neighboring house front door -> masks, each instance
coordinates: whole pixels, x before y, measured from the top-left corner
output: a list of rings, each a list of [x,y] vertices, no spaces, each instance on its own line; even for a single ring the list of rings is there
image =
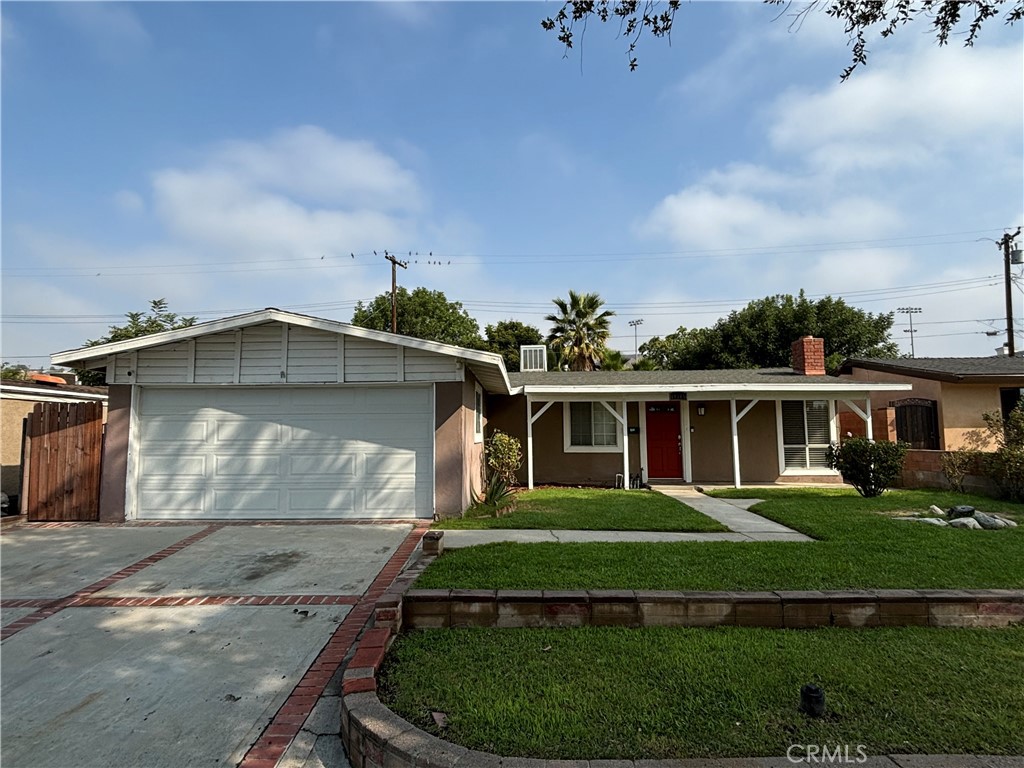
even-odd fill
[[[653,478],[682,478],[682,452],[680,402],[664,402],[654,403],[646,402],[647,451],[649,465],[646,476]]]

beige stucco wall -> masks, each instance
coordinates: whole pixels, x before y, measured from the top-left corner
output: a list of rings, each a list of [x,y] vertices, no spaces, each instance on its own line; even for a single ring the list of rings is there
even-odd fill
[[[534,485],[551,484],[568,484],[613,486],[616,475],[622,473],[622,454],[620,448],[610,452],[565,453],[563,439],[563,403],[554,403],[534,425]],[[519,484],[526,486],[527,482],[526,449],[526,397],[497,397],[489,399],[489,425],[490,429],[498,429],[519,439],[523,445],[524,463],[518,475]],[[640,468],[640,435],[629,435],[630,474],[637,473]],[[638,409],[636,403],[628,403],[627,408],[627,422],[630,427],[638,426]],[[542,405],[535,405],[534,412],[538,411]]]
[[[900,400],[910,398],[920,398],[936,401],[940,442],[939,449],[949,451],[964,447],[966,433],[984,427],[982,413],[1000,410],[1000,385],[996,383],[974,384],[936,381],[892,373],[854,368],[851,375],[842,377],[859,381],[904,383],[913,386],[910,392],[889,393],[887,400]],[[874,407],[884,403],[873,403]],[[988,447],[987,442],[981,447]]]
[[[476,379],[468,373],[466,382],[435,384],[435,511],[441,518],[460,514],[470,505],[473,492],[482,492],[484,447],[482,440],[476,443],[474,427]],[[486,435],[487,410],[485,402],[485,431]]]
[[[940,429],[943,433],[944,450],[954,450],[966,446],[966,435],[973,430],[984,430],[984,422],[982,415],[986,412],[1000,412],[1000,395],[998,385],[991,384],[979,385],[952,383],[941,383]],[[991,447],[986,439],[984,447]]]
[[[108,389],[108,405],[103,457],[101,468],[99,511],[99,521],[104,522],[119,522],[125,520],[126,485],[130,419],[131,393],[131,385],[110,385]]]
[[[693,483],[733,483],[730,413],[728,401],[691,401],[689,405],[691,430],[690,438]],[[775,401],[762,401],[755,405],[740,421],[738,428],[741,476],[741,482],[773,482],[779,478],[778,442]],[[749,401],[737,401],[737,413],[746,407]],[[705,416],[697,416],[699,406],[705,407]]]
[[[20,494],[19,480],[21,461],[21,447],[24,417],[31,413],[35,402],[2,398],[0,402],[0,465],[0,490],[11,496]]]

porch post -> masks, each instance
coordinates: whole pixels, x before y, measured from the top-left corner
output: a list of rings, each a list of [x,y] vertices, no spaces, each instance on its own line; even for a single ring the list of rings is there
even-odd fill
[[[734,483],[735,488],[741,488],[740,471],[740,462],[738,432],[738,421],[736,407],[736,400],[734,398],[730,400],[730,415],[732,446],[732,456]]]
[[[624,484],[623,488],[628,490],[630,486],[629,461],[628,444],[628,413],[626,401],[622,401],[623,418],[621,423],[622,435],[623,461],[623,470]]]
[[[534,487],[534,470],[533,437],[532,398],[528,394],[526,397],[527,445],[528,486],[531,491]]]
[[[869,441],[873,441],[873,430],[871,402],[870,396],[866,396],[866,416],[865,420],[866,424],[866,436]]]

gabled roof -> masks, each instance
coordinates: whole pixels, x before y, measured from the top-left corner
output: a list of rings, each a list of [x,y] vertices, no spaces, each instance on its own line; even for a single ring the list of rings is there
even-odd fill
[[[778,369],[731,369],[711,370],[621,371],[567,372],[558,371],[514,373],[509,376],[512,385],[529,395],[576,394],[663,394],[676,392],[707,396],[746,393],[825,393],[850,395],[878,391],[900,391],[910,389],[910,385],[852,381],[827,375],[811,376],[796,373],[791,368]]]
[[[54,353],[51,357],[53,364],[79,368],[103,367],[108,356],[272,322],[278,322],[387,343],[458,358],[464,362],[488,391],[510,394],[510,386],[502,357],[496,354],[364,328],[346,323],[270,308],[265,309],[127,340]]]
[[[920,378],[950,382],[996,383],[1004,382],[1024,386],[1024,357],[990,356],[986,357],[946,358],[903,358],[899,359],[849,358],[840,366],[840,374],[850,374],[854,368],[878,371]]]

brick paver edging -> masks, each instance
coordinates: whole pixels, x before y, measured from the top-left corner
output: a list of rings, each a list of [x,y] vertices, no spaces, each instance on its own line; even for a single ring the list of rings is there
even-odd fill
[[[9,624],[0,629],[0,640],[4,640],[20,631],[41,621],[68,607],[76,607],[82,604],[83,600],[104,589],[115,584],[205,538],[220,529],[220,525],[211,525],[98,581],[87,586],[66,597],[48,601],[40,609]],[[8,601],[4,601],[4,607],[8,607]]]
[[[374,614],[377,603],[391,591],[405,591],[416,574],[402,574],[427,529],[429,522],[418,522],[362,596],[341,622],[270,722],[240,762],[238,768],[274,768],[300,730],[337,670],[343,663],[369,620]],[[365,631],[351,663],[365,664],[368,659],[382,659],[390,629]]]
[[[784,628],[906,626],[967,627],[996,627],[1024,623],[1024,590],[909,590],[729,592],[694,592],[606,590],[572,591],[470,590],[424,590],[408,590],[401,603],[402,626],[413,629],[468,627],[671,626],[689,627],[730,626]]]

